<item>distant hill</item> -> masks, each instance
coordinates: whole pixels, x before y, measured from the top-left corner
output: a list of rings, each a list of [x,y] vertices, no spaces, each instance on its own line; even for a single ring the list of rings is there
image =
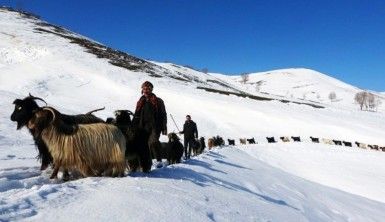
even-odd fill
[[[275,95],[286,98],[306,100],[339,107],[352,108],[357,106],[354,102],[354,97],[356,93],[364,90],[346,83],[322,73],[313,70],[302,68],[293,68],[289,69],[283,69],[249,74],[249,79],[246,84],[241,84],[242,76],[227,76],[219,74],[215,74],[218,78],[232,82],[243,88],[246,91],[251,93],[258,92],[271,95]],[[329,93],[335,92],[336,98],[332,100],[329,99]],[[379,96],[382,94],[374,91],[373,93]]]

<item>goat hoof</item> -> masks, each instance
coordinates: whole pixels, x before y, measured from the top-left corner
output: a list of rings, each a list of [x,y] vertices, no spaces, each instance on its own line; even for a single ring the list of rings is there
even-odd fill
[[[42,171],[46,169],[47,169],[48,165],[49,164],[45,164],[41,165],[40,171],[41,170]]]

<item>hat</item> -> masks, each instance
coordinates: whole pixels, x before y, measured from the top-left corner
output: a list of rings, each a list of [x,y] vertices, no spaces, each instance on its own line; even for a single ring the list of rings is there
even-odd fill
[[[146,86],[151,88],[152,90],[153,88],[153,84],[150,82],[149,81],[145,81],[142,85],[141,88],[142,86],[142,88]]]

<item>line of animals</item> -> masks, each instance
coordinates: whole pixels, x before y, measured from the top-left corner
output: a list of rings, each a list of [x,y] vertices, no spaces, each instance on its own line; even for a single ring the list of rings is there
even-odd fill
[[[52,107],[45,106],[40,107],[35,100],[39,100],[47,104],[43,99],[30,95],[22,99],[17,99],[13,102],[15,108],[11,116],[11,120],[17,122],[17,128],[18,130],[25,126],[28,128],[38,150],[38,157],[41,161],[41,170],[45,170],[50,164],[54,168],[50,178],[52,179],[57,178],[58,172],[63,170],[63,180],[68,180],[71,173],[80,173],[81,177],[96,176],[123,176],[127,168],[131,173],[140,170],[147,173],[151,170],[152,160],[148,161],[148,154],[151,159],[155,159],[157,153],[161,153],[162,159],[167,159],[169,164],[179,163],[183,154],[183,147],[178,136],[174,133],[168,133],[168,143],[161,143],[158,141],[154,146],[150,146],[150,150],[140,149],[138,145],[140,135],[137,135],[131,121],[132,112],[128,110],[118,110],[114,112],[116,118],[109,118],[105,121],[92,114],[105,108],[93,110],[84,114],[72,115],[64,114]],[[204,138],[202,138],[193,146],[193,154],[196,155],[202,153],[205,147]]]
[[[160,143],[159,141],[148,150],[142,149],[138,145],[138,136],[132,125],[131,117],[133,113],[128,110],[118,110],[114,112],[116,118],[109,118],[105,121],[92,114],[102,109],[93,110],[84,114],[72,115],[66,115],[51,107],[45,106],[39,107],[35,100],[39,100],[47,104],[43,99],[30,95],[22,99],[14,100],[15,109],[11,116],[11,120],[17,122],[17,129],[27,126],[38,150],[38,157],[41,161],[41,170],[45,170],[50,165],[54,166],[50,179],[57,178],[59,170],[63,170],[63,180],[69,179],[69,173],[78,172],[82,177],[95,176],[123,176],[126,170],[133,172],[140,170],[148,173],[151,169],[152,161],[160,152],[162,159],[167,159],[169,164],[180,163],[184,150],[179,137],[174,133],[168,133],[168,143]],[[322,142],[326,144],[342,145],[352,147],[352,142],[316,138],[310,137],[313,143]],[[202,137],[194,143],[192,149],[193,155],[200,155],[205,149],[205,139]],[[225,145],[223,137],[217,136],[208,139],[208,148]],[[381,147],[377,145],[368,145],[358,142],[354,142],[358,147],[385,151],[385,147]],[[284,142],[301,142],[301,137],[279,137]],[[240,139],[240,144],[255,144],[255,138],[249,139]],[[269,144],[277,142],[274,137],[266,137]],[[235,145],[235,140],[228,139],[229,145]],[[150,164],[148,164],[148,155],[150,159]]]
[[[351,147],[354,147],[352,142],[337,140],[328,139],[322,138],[318,138],[310,136],[309,138],[310,138],[313,143],[322,143],[332,145]],[[385,152],[385,146],[374,145],[362,143],[357,141],[353,143],[355,143],[357,147],[364,149],[369,149],[381,151]],[[279,137],[279,139],[283,142],[301,142],[301,138],[299,136],[285,137]],[[242,137],[239,141],[241,145],[247,144],[256,144],[256,142],[254,138],[247,139]],[[277,143],[277,140],[273,137],[266,137],[267,142],[270,143]],[[233,139],[228,139],[228,145],[235,145],[235,140]],[[210,146],[210,138],[209,140],[209,148]]]

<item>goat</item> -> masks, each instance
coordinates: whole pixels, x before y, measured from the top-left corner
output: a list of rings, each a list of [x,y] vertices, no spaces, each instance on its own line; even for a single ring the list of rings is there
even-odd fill
[[[290,142],[290,138],[288,137],[281,137],[279,138],[283,141],[281,142]]]
[[[180,141],[180,138],[174,133],[169,133],[168,136],[169,142],[168,140],[167,147],[167,160],[169,164],[180,163],[181,159],[183,155],[184,149],[183,145]]]
[[[385,147],[380,147],[380,148],[384,153],[385,151]]]
[[[368,145],[369,148],[375,150],[379,150],[379,146],[377,145]]]
[[[256,143],[254,138],[250,138],[252,139],[247,139],[248,143],[251,144],[255,144]]]
[[[112,117],[108,117],[105,122],[108,124],[116,124],[116,120]]]
[[[275,138],[273,137],[266,137],[266,138],[269,144],[270,143],[276,143]]]
[[[210,151],[213,146],[214,148],[214,139],[213,138],[209,138],[208,141],[208,147]]]
[[[224,145],[224,141],[223,138],[218,135],[214,137],[213,138],[214,142],[214,146],[220,146]]]
[[[356,140],[355,145],[356,143],[357,147],[364,149],[367,149],[367,144],[358,142]]]
[[[314,143],[319,143],[319,138],[317,138],[310,136],[311,141]]]
[[[148,172],[151,167],[151,159],[166,159],[167,155],[165,149],[162,149],[162,145],[157,138],[155,134],[150,135],[152,141],[149,145],[149,150],[148,151],[141,148],[140,141],[144,139],[141,136],[141,132],[134,126],[131,118],[134,114],[129,110],[116,110],[114,112],[115,118],[113,122],[115,126],[116,126],[122,131],[126,138],[126,151],[125,155],[128,165],[130,171],[135,172],[139,167],[144,172]]]
[[[56,178],[59,170],[61,166],[66,170],[78,170],[84,177],[91,176],[98,176],[102,175],[109,176],[123,176],[125,168],[125,156],[126,142],[125,137],[119,129],[114,125],[102,123],[84,124],[69,124],[63,121],[61,113],[51,107],[44,107],[35,113],[33,117],[28,121],[27,127],[35,131],[35,136],[39,134],[52,155],[55,167],[50,179]]]
[[[294,142],[301,142],[300,137],[298,136],[294,136],[290,137],[292,138]]]
[[[33,96],[31,94],[23,99],[18,99],[14,100],[13,104],[15,105],[15,109],[11,115],[11,120],[17,123],[17,130],[19,130],[23,127],[27,125],[29,120],[33,117],[35,111],[39,110],[40,108],[35,100],[39,100],[47,104],[44,100],[38,97]],[[83,123],[81,124],[90,123],[94,123],[105,122],[91,113],[102,109],[97,109],[89,112],[85,114],[75,115],[68,115],[62,114],[62,120],[67,123],[72,124]],[[38,150],[38,157],[41,161],[41,166],[40,170],[45,170],[48,166],[48,165],[52,163],[52,157],[46,145],[40,137],[33,137],[36,146]],[[33,135],[35,134],[34,130],[29,129],[30,134]]]
[[[205,147],[205,141],[204,137],[199,138],[201,139],[195,141],[192,148],[193,154],[195,156],[200,154],[204,152],[203,151]]]
[[[235,145],[235,140],[233,139],[228,139],[228,144],[231,145]]]
[[[246,144],[246,138],[240,138],[240,144]]]
[[[338,140],[332,140],[335,145],[337,145],[342,146],[342,142]]]
[[[114,112],[115,118],[115,122],[118,128],[121,129],[122,132],[126,132],[132,125],[132,121],[130,116],[131,116],[135,115],[129,110],[117,110]]]
[[[341,142],[345,145],[343,146],[352,147],[352,143],[351,142],[343,141]]]
[[[329,139],[322,138],[321,141],[325,144],[334,145],[333,141]]]

